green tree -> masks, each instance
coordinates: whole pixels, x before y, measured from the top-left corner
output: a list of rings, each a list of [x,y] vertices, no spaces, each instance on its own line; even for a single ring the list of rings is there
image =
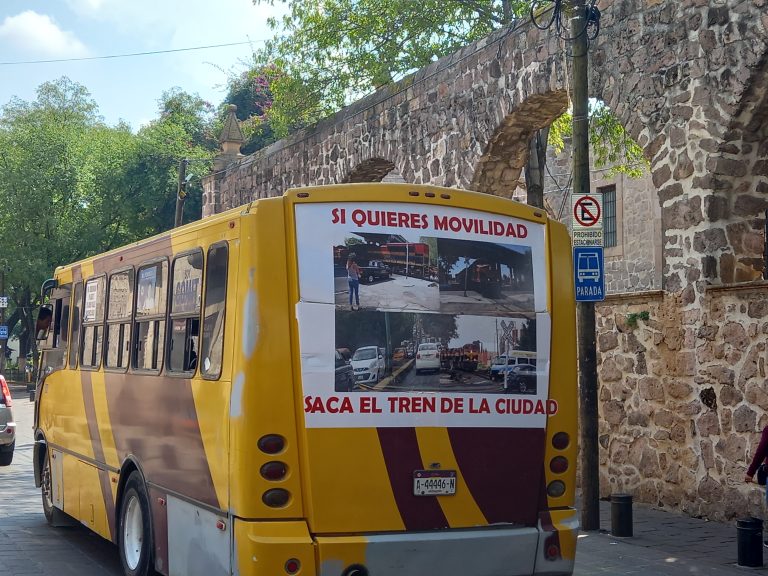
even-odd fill
[[[213,106],[196,95],[191,95],[177,88],[164,93],[158,103],[158,118],[141,128],[134,139],[130,155],[120,175],[121,181],[117,186],[123,200],[121,214],[126,233],[120,244],[153,235],[173,227],[178,183],[178,172],[180,160],[185,158],[190,160],[187,173],[190,180],[187,184],[187,198],[184,209],[184,223],[200,219],[202,207],[202,187],[200,177],[209,173],[212,167],[212,159],[219,145],[214,133],[215,110]]]
[[[10,301],[7,317],[10,331],[20,337],[22,357],[35,348],[33,328],[41,283],[56,267],[157,233],[173,226],[179,159],[192,159],[191,173],[199,176],[209,172],[211,159],[218,144],[211,131],[214,109],[198,97],[173,89],[162,96],[158,118],[134,135],[126,124],[108,127],[99,115],[97,106],[85,87],[65,78],[40,85],[34,100],[30,102],[15,98],[0,110],[0,166],[4,172],[0,184],[0,260]],[[199,218],[202,193],[198,176],[188,184],[187,221]]]
[[[40,85],[33,102],[14,99],[3,108],[0,117],[0,165],[4,173],[0,183],[0,243],[3,247],[0,263],[6,273],[6,284],[12,303],[9,326],[21,339],[21,355],[29,351],[32,327],[32,313],[37,304],[39,286],[56,265],[79,259],[109,244],[120,230],[120,208],[112,196],[114,180],[113,169],[122,165],[126,157],[126,144],[132,137],[126,125],[110,129],[101,122],[96,104],[83,86],[64,78]]]

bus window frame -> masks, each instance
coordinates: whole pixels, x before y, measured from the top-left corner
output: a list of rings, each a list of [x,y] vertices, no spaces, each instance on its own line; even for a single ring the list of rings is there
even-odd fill
[[[202,296],[201,309],[200,338],[200,349],[198,353],[198,358],[199,372],[202,379],[212,381],[216,381],[220,380],[223,372],[224,358],[223,353],[225,349],[224,340],[226,335],[227,321],[228,314],[226,305],[229,285],[230,262],[231,254],[229,240],[222,240],[217,242],[210,244],[205,252],[204,271],[204,288]],[[226,248],[226,273],[224,276],[223,304],[224,316],[221,328],[221,337],[222,361],[218,371],[215,375],[211,374],[206,374],[203,369],[203,353],[205,329],[205,314],[208,298],[208,269],[211,251],[222,247]]]
[[[106,273],[98,273],[82,280],[83,291],[82,300],[83,305],[81,309],[80,320],[79,348],[78,353],[78,365],[81,370],[94,371],[99,371],[103,365],[104,343],[104,329],[106,314],[106,299],[107,277]],[[103,277],[104,282],[102,298],[104,298],[102,314],[102,318],[100,321],[86,322],[84,316],[84,312],[88,283]],[[101,327],[102,331],[102,338],[100,348],[97,352],[96,357],[96,364],[92,365],[87,365],[83,363],[84,344],[86,328],[91,326],[96,327]]]
[[[195,375],[200,364],[202,337],[202,319],[204,308],[203,302],[206,285],[206,274],[207,252],[200,246],[175,254],[170,264],[169,273],[169,295],[167,301],[168,318],[166,328],[165,375],[176,378],[189,378]],[[178,260],[196,253],[199,254],[202,262],[201,275],[200,300],[199,309],[196,316],[186,312],[172,312],[174,295],[173,289],[174,281],[175,265]],[[192,370],[176,370],[171,368],[170,358],[173,335],[173,320],[187,320],[198,319],[198,339],[197,360]]]
[[[105,292],[106,297],[104,317],[105,327],[104,331],[103,360],[104,371],[114,373],[126,373],[131,364],[133,345],[133,332],[136,298],[136,270],[133,265],[109,271]],[[125,367],[114,366],[110,367],[107,362],[108,348],[108,337],[110,325],[120,325],[126,323],[126,318],[117,319],[110,322],[109,317],[110,291],[113,276],[126,272],[131,272],[132,279],[131,292],[131,311],[127,319],[130,329],[128,352],[128,361]]]
[[[157,347],[157,351],[161,356],[158,360],[158,368],[142,368],[135,365],[138,358],[138,339],[139,335],[138,324],[153,321],[161,321],[165,323],[164,329],[167,333],[168,323],[170,274],[169,259],[165,255],[145,261],[135,267],[134,288],[134,301],[132,314],[131,343],[128,372],[145,375],[159,375],[165,369],[165,333]],[[142,316],[138,315],[139,275],[142,269],[165,262],[167,274],[166,280],[164,312],[158,314]]]
[[[71,325],[67,365],[69,369],[75,370],[79,367],[80,340],[82,332],[82,310],[84,303],[84,281],[81,279],[73,283],[70,317],[71,315]],[[80,302],[77,302],[78,288],[80,292],[79,298]],[[76,319],[75,317],[75,310],[79,311]]]

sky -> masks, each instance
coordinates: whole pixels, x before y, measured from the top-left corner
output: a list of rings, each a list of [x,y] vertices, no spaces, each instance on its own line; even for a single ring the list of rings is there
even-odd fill
[[[270,16],[279,15],[281,8],[263,4],[255,6],[251,0],[0,0],[0,63],[39,60],[89,57],[174,49],[240,42],[249,43],[244,45],[165,54],[73,62],[11,65],[0,64],[0,106],[7,104],[15,96],[27,101],[34,100],[36,88],[44,82],[66,76],[86,87],[96,102],[105,121],[112,126],[125,119],[135,130],[157,116],[158,102],[163,92],[175,87],[197,94],[216,106],[224,99],[228,74],[242,72],[253,50],[273,35],[265,22]]]

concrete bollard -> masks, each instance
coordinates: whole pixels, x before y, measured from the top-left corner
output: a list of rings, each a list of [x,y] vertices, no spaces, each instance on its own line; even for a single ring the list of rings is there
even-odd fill
[[[611,535],[618,537],[633,537],[632,495],[628,494],[621,494],[615,494],[611,495]]]
[[[738,565],[748,567],[763,567],[763,549],[762,534],[763,522],[760,518],[749,517],[737,520]]]

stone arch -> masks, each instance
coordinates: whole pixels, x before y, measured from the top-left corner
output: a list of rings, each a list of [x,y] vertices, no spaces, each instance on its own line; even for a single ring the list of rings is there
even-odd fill
[[[568,94],[564,89],[531,96],[514,110],[505,116],[488,142],[476,165],[470,188],[477,191],[511,198],[520,181],[520,174],[528,158],[530,141],[535,131],[549,124],[566,110],[568,105]]]
[[[386,177],[395,170],[395,163],[381,158],[373,158],[364,161],[355,166],[340,182],[345,183],[381,182]]]

